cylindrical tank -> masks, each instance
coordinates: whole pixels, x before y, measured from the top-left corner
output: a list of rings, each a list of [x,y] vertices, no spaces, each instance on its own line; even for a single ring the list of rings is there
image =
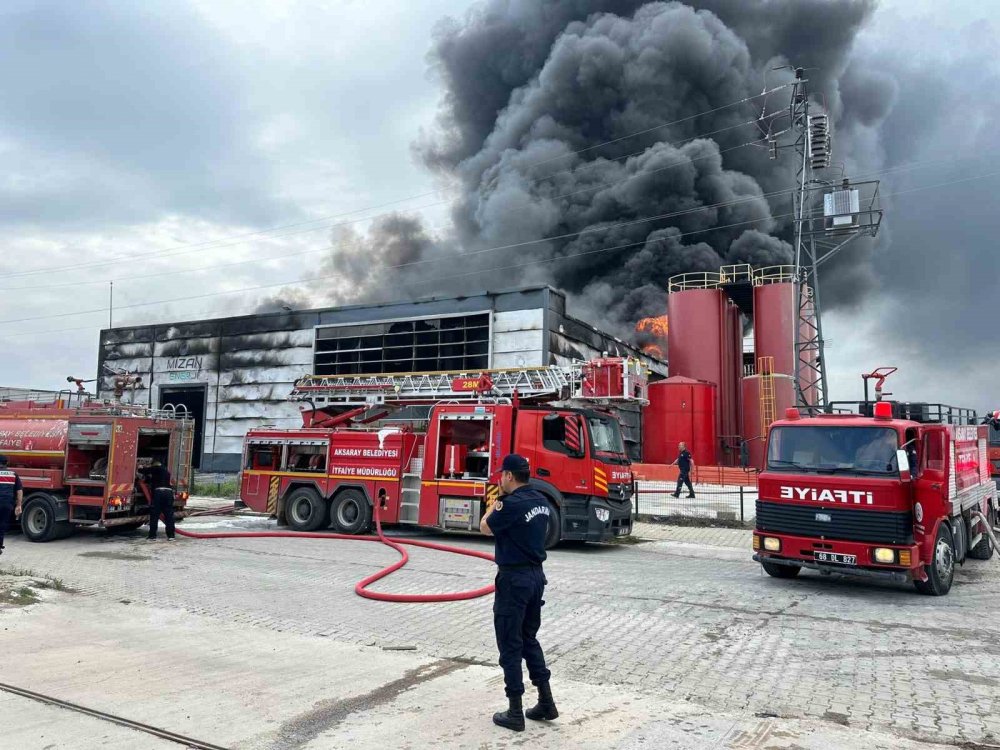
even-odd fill
[[[696,464],[709,465],[717,463],[718,445],[716,429],[716,408],[717,389],[714,384],[680,376],[674,376],[648,385],[649,404],[643,413],[643,461],[648,463],[669,464],[676,460],[678,443],[685,442],[692,454]]]
[[[0,414],[0,455],[6,455],[11,467],[58,469],[64,466],[68,429],[68,422],[64,420],[32,419],[5,419]]]
[[[767,284],[755,286],[753,290],[754,312],[754,346],[755,358],[773,357],[774,365],[773,373],[795,375],[794,334],[797,316],[795,302],[795,283],[788,282]]]
[[[668,314],[670,322],[668,333],[668,354],[671,374],[716,384],[715,434],[718,439],[733,443],[739,434],[740,412],[740,379],[742,375],[742,317],[738,309],[721,289],[715,288],[673,290],[668,296]],[[739,457],[730,450],[717,455],[716,462],[734,463]]]
[[[742,437],[746,441],[749,457],[749,466],[759,470],[763,468],[766,451],[766,436],[764,428],[764,417],[761,396],[763,376],[755,375],[744,378],[742,382]],[[795,406],[796,398],[793,376],[777,374],[772,377],[774,392],[774,409],[773,414],[776,419],[782,419],[786,409]]]

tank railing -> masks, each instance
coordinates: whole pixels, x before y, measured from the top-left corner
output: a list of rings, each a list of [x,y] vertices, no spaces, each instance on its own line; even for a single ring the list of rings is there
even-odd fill
[[[794,283],[796,280],[795,265],[776,265],[754,269],[753,274],[753,285],[756,286],[779,283]]]
[[[716,288],[723,283],[723,278],[721,273],[717,272],[687,272],[689,273],[678,274],[668,279],[668,292],[672,292],[696,289],[709,289]]]
[[[752,281],[754,270],[750,264],[733,264],[735,265],[724,266],[720,267],[721,284],[734,284],[742,281],[750,283]]]

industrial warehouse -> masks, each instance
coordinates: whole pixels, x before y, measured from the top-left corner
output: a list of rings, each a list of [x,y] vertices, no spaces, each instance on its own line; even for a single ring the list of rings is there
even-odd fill
[[[547,286],[393,303],[286,312],[102,330],[99,355],[99,396],[110,397],[114,389],[114,371],[126,371],[142,378],[142,387],[124,395],[128,402],[159,408],[169,404],[185,406],[196,422],[195,466],[205,471],[232,472],[239,470],[244,436],[249,429],[267,424],[282,427],[300,426],[299,405],[287,400],[294,381],[307,374],[332,375],[443,371],[448,372],[558,365],[588,360],[603,355],[640,357],[654,378],[667,377],[666,363],[567,314],[565,295]],[[626,440],[635,459],[640,455],[641,434],[639,410],[621,410]]]

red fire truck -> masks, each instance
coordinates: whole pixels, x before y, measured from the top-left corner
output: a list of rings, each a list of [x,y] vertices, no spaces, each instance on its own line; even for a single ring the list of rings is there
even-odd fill
[[[531,465],[531,483],[546,495],[552,507],[547,543],[551,546],[562,540],[605,541],[631,532],[633,478],[617,418],[606,409],[618,403],[646,403],[646,373],[638,359],[606,358],[576,365],[471,372],[356,376],[309,376],[296,382],[291,397],[304,403],[302,429],[253,429],[246,435],[240,499],[247,507],[272,514],[295,530],[308,531],[331,526],[340,533],[361,534],[369,530],[377,502],[382,522],[476,532],[485,509],[499,496],[499,467],[504,455],[518,451]],[[426,431],[414,431],[409,421],[426,422]]]
[[[773,423],[768,434],[767,465],[759,477],[759,496],[753,541],[754,557],[771,577],[793,578],[805,567],[825,573],[846,573],[913,582],[919,592],[944,596],[952,585],[955,567],[968,559],[989,559],[993,553],[993,532],[1000,508],[987,461],[988,426],[978,424],[973,412],[934,404],[902,404],[886,401],[865,404],[872,416],[837,414],[801,417],[796,409],[789,409],[785,419]]]
[[[96,401],[85,393],[54,393],[17,394],[17,400],[0,400],[0,454],[8,457],[10,468],[18,473],[25,491],[20,525],[25,537],[32,541],[43,542],[69,535],[76,526],[123,530],[137,528],[149,519],[150,489],[137,479],[137,471],[158,459],[170,471],[177,491],[176,518],[182,518],[190,488],[194,422],[172,410],[156,411],[115,402]]]

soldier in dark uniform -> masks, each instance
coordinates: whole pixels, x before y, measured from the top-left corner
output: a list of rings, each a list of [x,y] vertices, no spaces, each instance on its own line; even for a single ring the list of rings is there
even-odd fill
[[[499,652],[499,663],[504,673],[505,689],[509,702],[509,710],[493,714],[493,722],[499,726],[517,731],[524,731],[526,717],[533,720],[551,720],[559,717],[549,684],[550,676],[537,635],[541,622],[544,588],[547,582],[541,565],[546,558],[545,541],[551,509],[545,497],[527,484],[530,474],[527,459],[512,453],[503,460],[500,486],[504,496],[496,501],[483,517],[480,527],[482,533],[495,536],[495,559],[498,567],[494,607],[494,622]],[[522,706],[523,686],[522,659],[526,662],[530,679],[538,691],[538,704],[524,713]]]
[[[16,517],[21,516],[23,497],[23,490],[21,481],[17,474],[8,468],[8,460],[6,456],[0,455],[0,555],[4,548],[3,544],[8,522],[12,514]]]
[[[158,460],[154,460],[150,467],[139,471],[151,492],[151,499],[148,540],[155,540],[157,536],[159,517],[163,514],[167,540],[171,541],[175,538],[174,494],[171,484],[171,476],[169,472]]]

